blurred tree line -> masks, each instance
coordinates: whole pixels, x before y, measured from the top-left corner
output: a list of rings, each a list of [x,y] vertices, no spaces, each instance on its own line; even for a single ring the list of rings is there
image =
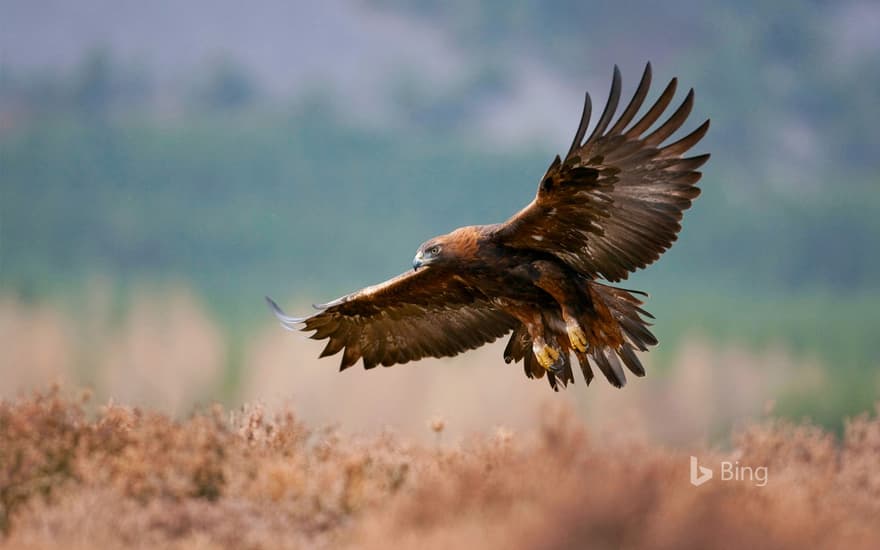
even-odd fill
[[[105,46],[90,50],[71,73],[34,71],[21,73],[0,65],[0,116],[10,119],[18,126],[30,126],[32,122],[76,116],[79,123],[87,125],[104,122],[111,116],[129,117],[133,114],[154,115],[158,113],[175,114],[182,111],[207,113],[233,111],[251,106],[261,95],[258,83],[244,67],[227,57],[219,57],[206,65],[201,73],[172,87],[170,93],[164,92],[149,69],[142,65],[120,62]]]

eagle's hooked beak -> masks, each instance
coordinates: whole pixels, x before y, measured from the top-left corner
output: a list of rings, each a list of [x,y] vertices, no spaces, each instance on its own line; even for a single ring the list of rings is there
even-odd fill
[[[413,270],[416,271],[421,267],[423,266],[423,256],[421,251],[419,251],[416,255],[413,260]]]

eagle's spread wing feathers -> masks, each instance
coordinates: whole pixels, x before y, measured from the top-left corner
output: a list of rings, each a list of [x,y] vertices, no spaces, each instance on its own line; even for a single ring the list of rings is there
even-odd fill
[[[304,331],[314,331],[313,339],[329,339],[321,357],[343,352],[340,370],[350,367],[362,357],[365,368],[370,369],[380,364],[386,366],[407,362],[429,356],[437,357],[452,356],[467,350],[477,348],[506,334],[518,324],[514,318],[493,306],[486,297],[473,290],[449,271],[429,267],[402,274],[383,283],[363,289],[328,303],[316,306],[321,312],[302,318],[287,317],[271,299],[266,298],[279,320],[288,328],[300,328]]]
[[[630,272],[645,267],[657,259],[676,239],[683,213],[700,192],[695,185],[702,175],[697,169],[710,158],[708,154],[685,158],[681,156],[698,142],[708,130],[709,120],[675,143],[660,145],[682,125],[690,113],[693,103],[693,89],[689,92],[680,107],[651,133],[644,135],[666,110],[675,92],[677,80],[673,78],[654,104],[640,119],[627,129],[643,104],[651,83],[651,68],[648,64],[633,98],[609,130],[619,103],[621,80],[616,66],[608,102],[593,132],[583,141],[590,120],[591,102],[587,94],[581,122],[564,161],[557,156],[540,183],[536,198],[525,208],[499,227],[498,236],[507,246],[536,250],[553,254],[584,275],[618,281],[627,278]]]

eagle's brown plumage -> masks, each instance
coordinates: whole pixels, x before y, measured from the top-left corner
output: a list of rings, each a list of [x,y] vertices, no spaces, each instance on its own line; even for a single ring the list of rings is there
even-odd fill
[[[625,384],[624,367],[639,377],[645,373],[636,353],[658,343],[648,329],[638,292],[611,287],[596,280],[619,281],[656,260],[676,239],[683,213],[698,195],[699,168],[710,155],[683,157],[708,131],[709,120],[674,143],[662,144],[684,124],[693,106],[693,89],[671,116],[648,132],[667,110],[678,83],[674,78],[651,107],[637,118],[652,82],[648,63],[633,98],[615,120],[621,89],[620,71],[615,67],[609,99],[596,125],[585,140],[592,106],[587,94],[581,122],[565,159],[557,156],[540,182],[535,200],[503,224],[464,227],[428,241],[419,248],[412,271],[322,305],[318,313],[304,318],[287,317],[270,298],[268,303],[284,326],[314,332],[312,338],[329,340],[321,356],[342,352],[341,370],[362,359],[367,369],[431,357],[451,356],[480,346],[514,331],[503,354],[506,362],[523,362],[526,375],[534,379],[546,376],[554,389],[574,381],[570,354],[574,355],[588,385],[592,379],[594,366],[616,387]]]

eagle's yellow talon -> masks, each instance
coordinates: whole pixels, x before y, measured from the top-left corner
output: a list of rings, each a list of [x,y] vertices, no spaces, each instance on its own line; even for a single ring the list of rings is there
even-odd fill
[[[567,324],[566,326],[568,337],[573,347],[580,352],[586,352],[587,346],[587,339],[585,333],[578,324]]]
[[[540,365],[546,370],[550,370],[559,358],[559,352],[548,345],[544,345],[535,351],[535,355]]]

